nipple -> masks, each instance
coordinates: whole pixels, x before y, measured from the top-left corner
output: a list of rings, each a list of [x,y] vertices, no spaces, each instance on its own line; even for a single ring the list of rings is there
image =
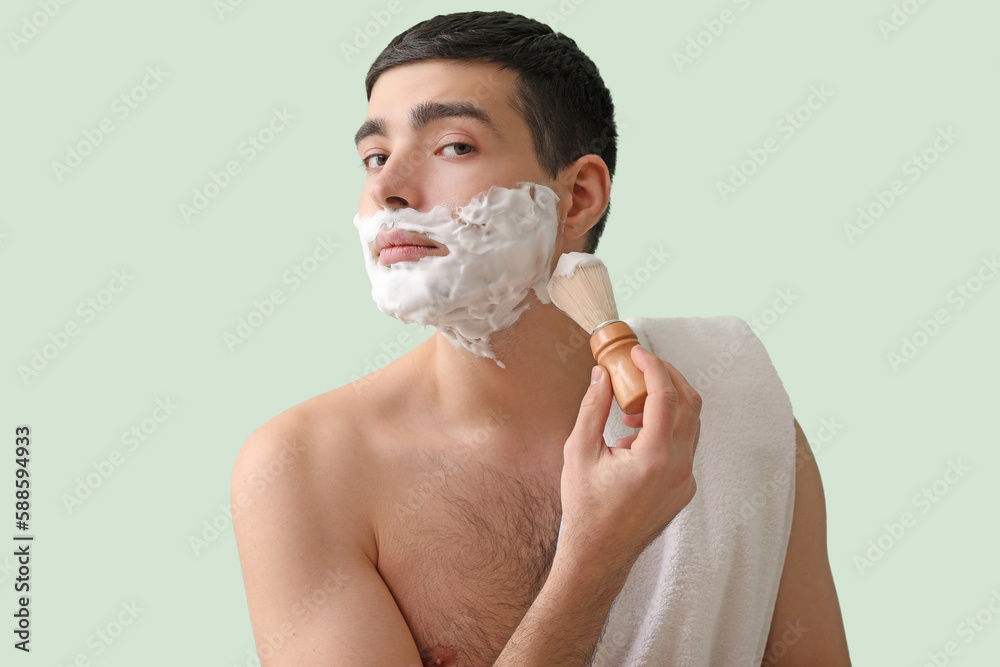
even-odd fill
[[[455,651],[449,647],[442,645],[436,645],[425,651],[422,657],[424,667],[453,667],[455,663]]]

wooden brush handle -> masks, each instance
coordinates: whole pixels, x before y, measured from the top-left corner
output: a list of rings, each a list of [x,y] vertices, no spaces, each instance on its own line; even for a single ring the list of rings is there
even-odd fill
[[[625,414],[635,414],[642,412],[647,393],[643,374],[631,360],[631,348],[639,343],[637,336],[626,322],[614,322],[599,329],[592,335],[590,343],[595,361],[607,369],[609,373],[615,398]]]

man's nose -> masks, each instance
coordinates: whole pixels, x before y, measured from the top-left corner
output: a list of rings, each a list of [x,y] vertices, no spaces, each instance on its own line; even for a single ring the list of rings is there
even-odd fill
[[[419,204],[419,182],[422,171],[423,153],[418,150],[398,150],[393,152],[375,176],[375,181],[372,187],[372,194],[376,202],[384,208],[417,208]]]

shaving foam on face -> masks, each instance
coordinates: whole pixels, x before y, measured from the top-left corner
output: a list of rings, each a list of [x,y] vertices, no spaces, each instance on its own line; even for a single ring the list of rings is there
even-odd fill
[[[513,325],[528,306],[526,299],[533,289],[541,303],[550,303],[547,286],[559,223],[556,205],[559,198],[548,186],[523,182],[515,189],[492,187],[456,211],[441,204],[424,213],[411,209],[380,210],[367,217],[354,216],[354,225],[359,231],[367,272],[372,284],[372,297],[381,311],[404,322],[433,326],[456,346],[495,361],[502,368],[489,343],[490,334]],[[399,261],[383,267],[370,248],[381,230],[395,228],[419,233],[448,248],[448,254],[426,256],[413,261]]]
[[[571,276],[578,267],[603,264],[595,255],[589,253],[573,252],[562,254],[552,275],[553,279],[558,276]]]

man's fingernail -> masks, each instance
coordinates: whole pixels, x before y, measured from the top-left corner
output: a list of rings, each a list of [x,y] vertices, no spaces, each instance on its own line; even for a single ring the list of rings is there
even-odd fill
[[[601,376],[601,366],[596,364],[592,370],[591,385],[596,384],[599,380]]]

